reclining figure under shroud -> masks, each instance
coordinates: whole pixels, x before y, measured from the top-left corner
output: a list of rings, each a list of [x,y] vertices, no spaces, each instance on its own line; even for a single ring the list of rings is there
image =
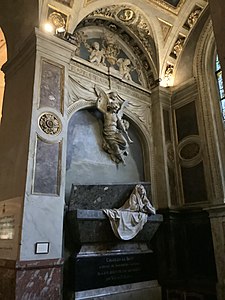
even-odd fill
[[[110,221],[111,226],[114,233],[119,239],[125,240],[129,240],[136,236],[142,229],[147,220],[149,214],[156,214],[155,208],[151,204],[149,199],[147,198],[146,191],[143,185],[136,185],[128,200],[124,204],[123,206],[118,209],[104,209],[103,211],[108,217]]]

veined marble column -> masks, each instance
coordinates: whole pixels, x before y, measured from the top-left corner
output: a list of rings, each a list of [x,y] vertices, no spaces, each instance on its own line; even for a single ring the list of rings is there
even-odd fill
[[[60,299],[62,286],[62,244],[65,183],[65,171],[66,141],[67,137],[66,124],[67,113],[64,98],[67,98],[66,81],[67,71],[71,56],[72,46],[52,35],[42,33],[37,29],[24,44],[21,50],[13,60],[8,62],[4,69],[6,76],[5,106],[4,111],[8,117],[3,119],[0,138],[3,143],[1,150],[0,168],[3,172],[0,176],[1,199],[0,206],[0,299]]]

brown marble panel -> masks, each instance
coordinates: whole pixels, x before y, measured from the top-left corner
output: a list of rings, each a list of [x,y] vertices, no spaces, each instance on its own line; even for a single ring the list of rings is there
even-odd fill
[[[33,189],[33,193],[44,194],[49,194],[58,195],[59,191],[60,171],[59,171],[61,151],[61,143],[48,143],[38,138],[37,143],[35,170]]]
[[[17,300],[26,299],[35,300],[50,299],[54,299],[61,300],[62,280],[62,271],[63,259],[51,259],[53,260],[29,261],[25,261],[19,262],[7,260],[0,260],[0,300],[11,300],[15,299]]]
[[[44,60],[43,59],[42,64],[41,80],[40,95],[40,107],[50,107],[62,112],[63,90],[63,75],[64,71],[62,67],[52,64],[51,63]]]
[[[62,265],[63,261],[60,259],[56,260],[32,261],[17,262],[17,268],[16,291],[16,300],[23,299],[37,300],[46,299],[61,299],[61,291],[62,287],[61,283],[62,269]]]

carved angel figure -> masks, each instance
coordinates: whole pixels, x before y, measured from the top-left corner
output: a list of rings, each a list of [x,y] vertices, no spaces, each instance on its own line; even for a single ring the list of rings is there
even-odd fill
[[[125,107],[128,102],[123,100],[117,93],[111,92],[107,94],[99,87],[95,85],[95,90],[98,97],[96,105],[98,110],[102,112],[104,117],[103,128],[103,148],[106,152],[110,154],[112,160],[117,163],[123,162],[125,164],[124,156],[128,155],[127,147],[128,149],[128,142],[133,143],[129,136],[127,130],[129,126],[129,122],[122,119],[124,106]]]
[[[132,79],[130,72],[134,70],[135,69],[130,66],[131,64],[131,63],[130,59],[126,58],[127,59],[120,58],[117,60],[117,64],[119,67],[119,71],[121,75],[122,75],[124,79],[129,80],[131,81]]]
[[[99,64],[105,65],[105,53],[104,49],[101,49],[100,51],[100,46],[98,42],[95,42],[93,43],[91,48],[89,48],[89,52],[91,52],[89,57],[89,61],[92,63],[96,64],[97,65],[101,65]]]
[[[188,24],[190,28],[192,28],[198,19],[199,15],[200,15],[201,11],[200,9],[197,9],[191,13],[187,21]]]
[[[173,53],[177,56],[175,57],[179,56],[179,55],[183,49],[184,40],[180,38],[180,39],[177,40],[173,48]]]

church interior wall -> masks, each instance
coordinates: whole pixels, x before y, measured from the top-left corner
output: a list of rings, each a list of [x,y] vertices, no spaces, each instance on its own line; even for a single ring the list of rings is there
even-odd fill
[[[223,235],[222,225],[224,216],[220,211],[211,211],[213,204],[223,204],[225,186],[223,168],[225,161],[223,124],[219,117],[219,105],[216,101],[217,92],[212,63],[216,49],[208,8],[205,1],[186,3],[177,7],[174,14],[155,4],[142,1],[108,1],[106,9],[104,1],[88,1],[77,3],[69,0],[51,1],[36,2],[34,8],[31,3],[18,1],[19,13],[11,30],[9,30],[9,20],[5,18],[1,25],[6,37],[9,61],[3,67],[6,81],[0,135],[1,146],[0,173],[0,218],[12,217],[11,222],[22,231],[15,231],[15,238],[6,241],[0,239],[0,247],[7,250],[0,252],[3,267],[0,272],[0,297],[4,294],[13,299],[14,295],[5,287],[8,275],[15,292],[24,298],[32,294],[32,290],[24,288],[34,279],[36,271],[42,270],[36,296],[46,297],[44,278],[48,278],[52,284],[49,291],[53,298],[60,294],[63,260],[66,266],[64,276],[68,278],[68,257],[79,253],[81,261],[92,247],[87,239],[103,247],[110,241],[116,243],[100,212],[101,206],[122,205],[122,200],[113,203],[113,193],[117,197],[116,190],[127,196],[131,191],[131,184],[143,183],[150,194],[152,203],[164,220],[157,231],[151,227],[145,231],[150,235],[155,234],[153,239],[148,236],[147,245],[156,255],[158,275],[149,292],[158,299],[169,300],[195,297],[202,300],[216,299],[216,282],[223,287],[222,279],[224,272],[218,262],[223,260],[221,255],[223,248],[219,246],[218,237]],[[104,122],[103,115],[97,109],[97,101],[103,96],[109,98],[114,91],[121,102],[128,100],[122,117],[131,125],[127,130],[132,141],[126,158],[115,161],[114,153],[106,152],[102,148]],[[51,35],[43,32],[42,23],[52,12],[56,12],[56,23],[63,15],[66,32]],[[66,249],[63,237],[70,238],[70,217],[77,220],[80,242],[79,249]],[[187,16],[197,8],[201,8],[200,18],[188,28],[186,20],[179,20],[180,30],[176,19],[182,7]],[[71,196],[85,191],[92,186],[93,190],[89,201],[70,203]],[[92,210],[96,203],[96,211],[92,221],[88,215],[78,217],[77,210]],[[44,255],[37,252],[37,243],[46,241],[48,247]],[[100,61],[91,61],[91,56],[96,49],[101,51]],[[120,69],[125,60],[129,61],[128,73]],[[111,196],[103,201],[102,188],[105,195],[111,187]],[[133,242],[142,243],[145,237],[143,233]],[[35,28],[39,9],[40,28]],[[9,14],[9,3],[1,6]],[[178,40],[183,43],[179,49],[175,47]],[[25,287],[18,292],[18,283]],[[25,9],[29,18],[24,22]],[[73,289],[73,297],[80,299],[77,295]]]

